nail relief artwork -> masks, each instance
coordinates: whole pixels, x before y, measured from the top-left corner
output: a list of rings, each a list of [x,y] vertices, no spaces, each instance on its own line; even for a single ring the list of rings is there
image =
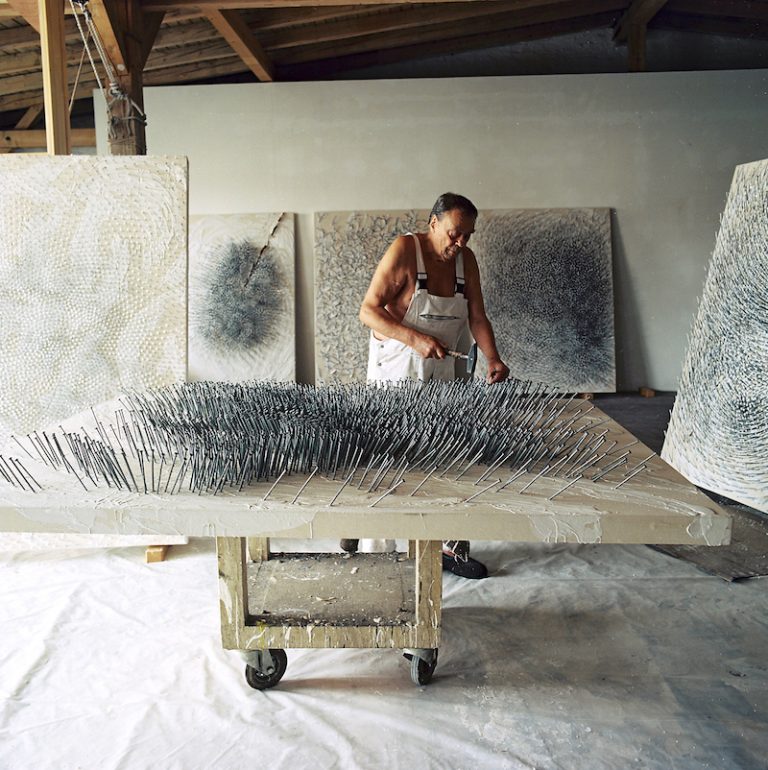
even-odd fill
[[[493,326],[499,351],[515,377],[542,382],[559,389],[580,392],[612,392],[616,391],[613,284],[610,214],[609,208],[570,208],[562,209],[482,210],[470,245],[477,255],[487,315]],[[476,368],[476,376],[485,376],[487,367],[482,360]]]
[[[249,380],[292,381],[295,377],[294,290],[294,214],[280,213],[256,213],[192,216],[190,220],[189,333],[189,379],[234,382]]]
[[[378,262],[390,244],[397,236],[405,233],[426,231],[429,211],[367,211],[321,212],[315,214],[315,272],[316,376],[318,380],[349,383],[366,381],[369,340],[369,332],[360,322],[358,316],[360,306]]]
[[[611,392],[616,391],[613,287],[610,208],[575,208],[571,209],[531,209],[481,210],[469,245],[477,257],[487,314],[495,331],[499,352],[515,377],[544,383],[554,389],[582,392]],[[428,210],[402,211],[358,211],[317,213],[315,219],[316,372],[319,381],[365,382],[369,334],[358,319],[359,308],[378,261],[396,236],[407,232],[426,232]],[[484,378],[488,369],[483,359],[476,368],[476,377]]]
[[[768,159],[736,167],[696,318],[694,322],[677,395],[662,453],[663,458],[695,484],[768,513],[768,217]]]
[[[187,163],[186,158],[11,155],[0,158],[0,434],[32,430],[84,409],[88,404],[109,399],[126,389],[155,387],[184,381],[186,368],[186,293]]]

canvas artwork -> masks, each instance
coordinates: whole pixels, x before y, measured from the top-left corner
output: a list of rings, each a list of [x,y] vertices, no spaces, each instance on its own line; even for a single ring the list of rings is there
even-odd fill
[[[486,310],[492,322],[499,351],[515,377],[544,383],[564,391],[587,392],[612,392],[616,391],[613,292],[610,210],[606,208],[579,208],[575,209],[528,209],[482,211],[471,244],[478,258]],[[478,366],[479,374],[486,370]]]
[[[132,388],[143,389],[185,380],[186,364],[187,163],[185,158],[11,155],[0,158],[0,434],[32,431]]]
[[[377,264],[391,242],[400,234],[426,230],[429,210],[396,211],[380,211],[320,212],[315,215],[315,312],[316,334],[316,376],[319,381],[366,382],[369,330],[362,325],[358,318],[359,308]]]
[[[227,381],[261,380],[290,381],[295,378],[294,269],[294,215],[285,213],[262,213],[194,216],[190,220],[189,331],[189,379]]]
[[[768,513],[768,160],[736,167],[696,318],[694,322],[677,396],[661,456],[695,484]]]
[[[541,382],[557,389],[580,392],[615,392],[615,356],[610,209],[481,210],[471,244],[478,260],[487,312],[495,330],[499,351],[516,378]],[[426,230],[428,210],[400,212],[326,212],[315,215],[317,375],[320,380],[365,381],[369,336],[357,318],[359,307],[377,262],[397,234]],[[484,361],[479,362],[477,376],[485,376]]]

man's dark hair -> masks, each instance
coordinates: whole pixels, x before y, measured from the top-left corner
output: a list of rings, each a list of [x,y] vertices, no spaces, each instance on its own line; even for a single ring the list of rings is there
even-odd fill
[[[430,213],[429,222],[435,215],[439,220],[446,212],[457,209],[471,218],[476,219],[478,215],[477,209],[471,201],[464,196],[454,193],[448,192],[439,196]]]

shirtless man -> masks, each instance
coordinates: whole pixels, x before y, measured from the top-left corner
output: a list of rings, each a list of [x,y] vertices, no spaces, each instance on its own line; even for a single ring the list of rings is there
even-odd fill
[[[477,209],[466,197],[446,192],[438,198],[430,214],[427,232],[400,236],[388,248],[377,267],[361,307],[359,319],[371,329],[368,370],[368,380],[393,382],[404,379],[428,380],[433,379],[452,380],[455,376],[454,359],[446,351],[454,351],[467,325],[488,363],[487,383],[496,383],[508,378],[509,369],[500,358],[491,325],[485,312],[476,257],[467,245],[475,227]],[[469,557],[469,542],[451,540],[443,545],[443,567],[459,576],[481,579],[488,574],[484,565]],[[356,550],[356,541],[341,541],[349,546]]]

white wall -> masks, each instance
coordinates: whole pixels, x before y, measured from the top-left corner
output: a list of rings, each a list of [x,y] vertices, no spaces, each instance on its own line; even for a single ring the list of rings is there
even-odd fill
[[[186,154],[190,162],[190,214],[281,210],[297,212],[297,359],[299,380],[313,380],[312,213],[321,210],[429,208],[439,193],[450,189],[467,195],[481,208],[600,206],[613,208],[618,377],[620,391],[646,385],[659,389],[676,389],[687,337],[735,164],[768,157],[768,70],[723,72],[659,73],[294,83],[153,88],[145,90],[149,151],[153,154]],[[103,107],[97,103],[99,150],[104,151]]]

